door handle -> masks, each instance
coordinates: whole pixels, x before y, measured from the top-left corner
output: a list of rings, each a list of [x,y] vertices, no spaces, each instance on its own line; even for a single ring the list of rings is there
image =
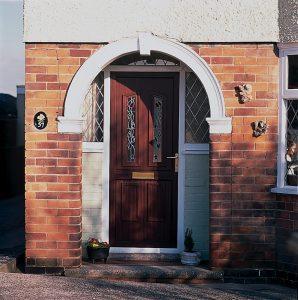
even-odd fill
[[[178,159],[179,158],[179,154],[177,153],[175,153],[175,156],[171,156],[165,157],[168,159]]]
[[[179,154],[177,153],[175,153],[175,156],[169,156],[165,158],[170,159],[175,159],[175,170],[176,174],[178,172],[179,162]]]

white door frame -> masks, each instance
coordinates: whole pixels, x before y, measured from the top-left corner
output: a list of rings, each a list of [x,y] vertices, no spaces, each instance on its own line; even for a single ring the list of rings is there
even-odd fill
[[[178,191],[177,198],[178,203],[177,210],[177,248],[152,248],[120,247],[111,247],[111,253],[170,253],[174,254],[182,251],[184,246],[184,214],[185,164],[185,121],[185,71],[190,71],[190,69],[185,66],[115,66],[111,65],[104,69],[104,118],[105,122],[104,131],[103,171],[103,192],[102,215],[102,239],[109,242],[109,185],[110,163],[110,72],[117,72],[172,72],[179,73],[179,119],[178,140],[179,163],[178,172]]]

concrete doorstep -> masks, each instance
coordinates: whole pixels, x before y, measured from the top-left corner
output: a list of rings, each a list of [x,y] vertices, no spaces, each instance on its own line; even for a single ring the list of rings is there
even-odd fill
[[[69,269],[65,270],[65,277],[88,278],[92,278],[109,280],[126,281],[146,282],[167,283],[200,283],[223,282],[223,276],[222,272],[208,270],[200,267],[196,267],[177,265],[161,265],[154,263],[151,265],[139,262],[135,264],[131,262],[126,264],[120,263],[97,264],[85,263],[80,269]]]

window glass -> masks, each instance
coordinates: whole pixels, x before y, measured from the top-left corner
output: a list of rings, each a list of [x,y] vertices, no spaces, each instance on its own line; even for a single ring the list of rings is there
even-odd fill
[[[292,100],[286,100],[287,106],[287,135],[286,137],[287,141],[286,158],[285,156],[286,162],[286,176],[285,180],[287,185],[298,186],[298,153],[297,149],[298,135],[298,99],[294,99]]]
[[[152,51],[150,56],[143,56],[137,53],[133,53],[122,57],[112,62],[111,65],[120,65],[141,66],[179,66],[180,62],[176,59],[168,55],[153,51]]]
[[[291,89],[298,89],[298,55],[289,55],[288,58],[288,73],[289,71],[288,78],[288,88]]]
[[[208,97],[203,85],[199,79],[195,74],[191,72],[186,73],[185,110],[185,143],[209,143],[209,127],[206,118],[210,116],[210,110]]]
[[[103,125],[104,121],[103,117],[104,111],[103,112],[104,94],[104,76],[103,72],[100,72],[91,85],[89,90],[84,100],[83,107],[83,116],[84,120],[83,127],[83,142],[103,142]]]

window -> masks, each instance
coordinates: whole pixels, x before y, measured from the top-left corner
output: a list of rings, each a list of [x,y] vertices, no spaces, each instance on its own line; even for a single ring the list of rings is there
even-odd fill
[[[288,89],[298,89],[298,55],[289,55],[288,58]]]
[[[179,66],[180,62],[176,59],[168,55],[153,51],[152,51],[150,56],[141,56],[141,55],[137,53],[133,53],[122,57],[112,62],[111,65],[142,66]]]
[[[83,127],[83,142],[103,142],[103,125],[104,121],[103,117],[104,89],[104,76],[103,72],[100,72],[91,85],[89,90],[85,98],[83,105],[83,116],[84,120]]]
[[[206,120],[207,117],[210,117],[210,111],[209,102],[207,94],[203,85],[199,79],[194,73],[190,72],[186,72],[185,79],[185,143],[192,144],[202,144],[209,143],[209,126]]]
[[[280,80],[281,84],[280,88],[279,117],[279,148],[277,172],[278,172],[277,187],[272,190],[273,192],[291,194],[298,194],[298,153],[297,149],[298,137],[298,47],[290,48],[286,45],[280,45],[280,64],[281,76]]]
[[[286,154],[285,156],[286,164],[285,185],[294,186],[298,187],[298,153],[297,149],[298,135],[298,99],[290,99],[285,102],[287,112],[286,123]]]

